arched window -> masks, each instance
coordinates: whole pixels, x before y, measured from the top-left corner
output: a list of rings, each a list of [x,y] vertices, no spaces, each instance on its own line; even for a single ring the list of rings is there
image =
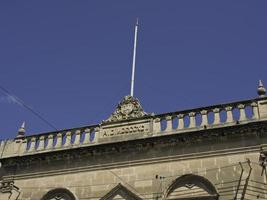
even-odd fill
[[[43,196],[41,200],[76,200],[75,196],[68,190],[67,189],[59,188],[57,189],[55,189],[50,191],[46,194]]]
[[[164,195],[164,199],[169,200],[217,200],[219,195],[218,194],[215,187],[214,187],[212,183],[205,178],[200,176],[190,174],[188,175],[184,175],[174,180],[171,184],[167,190]]]

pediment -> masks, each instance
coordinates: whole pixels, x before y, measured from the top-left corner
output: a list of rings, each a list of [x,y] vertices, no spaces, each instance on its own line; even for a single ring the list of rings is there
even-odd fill
[[[118,199],[133,200],[142,200],[138,195],[131,191],[127,188],[121,184],[119,184],[111,190],[104,196],[99,200],[114,200]]]

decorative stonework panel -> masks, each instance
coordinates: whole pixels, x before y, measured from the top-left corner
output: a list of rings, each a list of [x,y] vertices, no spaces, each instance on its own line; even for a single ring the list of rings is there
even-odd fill
[[[19,189],[18,187],[14,185],[14,181],[12,180],[2,180],[0,183],[0,193],[8,193],[9,195],[8,200],[13,200],[14,198],[14,200],[18,198],[20,194]]]
[[[125,96],[122,101],[118,104],[116,109],[108,119],[103,121],[104,123],[109,122],[117,122],[119,121],[131,119],[138,118],[150,115],[146,113],[145,113],[137,98],[131,97],[133,96],[127,95],[129,96]]]
[[[114,137],[119,136],[124,136],[136,134],[143,134],[141,135],[147,134],[151,132],[151,123],[149,122],[144,122],[146,123],[140,122],[142,123],[137,123],[124,125],[107,127],[100,128],[100,138]]]

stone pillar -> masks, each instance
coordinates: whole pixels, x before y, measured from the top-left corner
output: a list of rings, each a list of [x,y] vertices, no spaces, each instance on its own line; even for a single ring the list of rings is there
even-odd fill
[[[64,147],[67,147],[71,145],[71,135],[72,135],[71,131],[67,131],[69,132],[66,132],[66,138],[65,142]]]
[[[189,123],[189,128],[193,128],[196,127],[196,121],[195,117],[196,113],[194,112],[190,112],[189,115],[190,122]]]
[[[83,144],[86,144],[90,142],[90,130],[91,129],[87,128],[84,130],[85,134],[83,142]]]
[[[56,143],[54,147],[55,148],[60,148],[62,145],[62,133],[57,133],[57,138]]]
[[[167,125],[165,131],[169,132],[172,131],[172,116],[166,116],[166,118],[165,118],[167,122]]]
[[[219,108],[215,108],[213,109],[214,115],[214,120],[213,124],[220,124],[221,123],[220,120],[220,109]]]
[[[153,122],[153,132],[155,133],[159,133],[161,130],[161,124],[160,123],[161,119],[159,118],[155,118]]]
[[[26,151],[27,147],[27,140],[28,139],[24,138],[21,143],[19,150],[19,155],[25,154],[23,153]]]
[[[43,150],[44,150],[45,146],[44,139],[45,141],[45,136],[41,135],[39,138],[39,144],[37,149],[38,151]]]
[[[20,146],[21,148],[22,138],[16,137],[13,143],[12,142],[13,146],[13,152],[14,154],[18,154],[19,152]]]
[[[225,107],[225,108],[227,115],[227,117],[226,122],[229,123],[234,122],[232,110],[232,107],[230,106],[229,106]]]
[[[267,100],[265,97],[264,99],[262,99],[259,101],[258,102],[259,118],[262,119],[266,119],[267,117]]]
[[[178,114],[177,118],[178,116],[178,129],[184,129],[184,114]]]
[[[91,142],[98,143],[99,139],[100,129],[99,127],[95,127],[94,131],[95,129],[95,136],[93,141]]]
[[[207,110],[203,110],[201,111],[200,112],[200,113],[202,117],[202,119],[201,126],[208,125],[208,119],[207,112],[208,114]]]
[[[76,130],[75,133],[75,138],[74,145],[79,145],[80,144],[80,140],[81,136],[80,138],[81,134],[81,131],[80,130]]]
[[[35,151],[36,139],[37,138],[33,137],[31,139],[30,149],[29,147],[29,152],[31,152]]]
[[[49,134],[51,135],[48,135],[48,140],[47,144],[46,149],[52,149],[53,147],[53,138],[54,138],[53,134]]]
[[[258,119],[259,118],[259,114],[258,105],[256,102],[252,102],[251,104],[253,115],[252,114],[252,119]]]
[[[242,104],[240,104],[236,107],[239,109],[240,113],[239,121],[240,120],[241,121],[246,120],[246,116],[245,109],[244,110],[245,106]]]

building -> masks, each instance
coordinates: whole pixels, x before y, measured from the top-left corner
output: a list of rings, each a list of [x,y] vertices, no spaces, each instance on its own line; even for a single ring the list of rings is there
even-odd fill
[[[26,135],[24,125],[19,129],[17,137],[1,142],[0,151],[1,173],[0,200],[109,200],[114,199],[139,200],[143,199],[160,200],[198,200],[267,199],[266,171],[267,161],[267,99],[264,95],[266,91],[261,82],[258,88],[258,98],[187,110],[161,114],[153,114],[145,113],[137,99],[131,96],[125,96],[111,116],[100,124],[35,135]]]

